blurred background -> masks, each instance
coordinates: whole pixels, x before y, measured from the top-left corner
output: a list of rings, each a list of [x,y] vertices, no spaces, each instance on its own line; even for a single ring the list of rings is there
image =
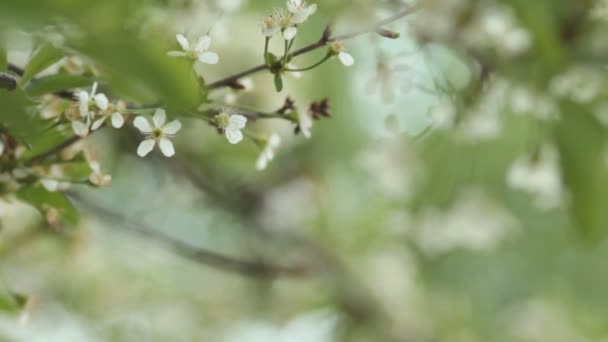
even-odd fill
[[[402,34],[396,41],[373,33],[343,42],[356,61],[352,68],[332,60],[298,78],[285,76],[285,89],[277,94],[269,72],[248,77],[246,90],[221,89],[208,94],[213,103],[271,111],[281,107],[287,95],[302,107],[328,96],[333,117],[315,122],[310,140],[293,134],[294,125],[281,120],[260,120],[247,126],[258,135],[280,134],[283,140],[275,159],[263,173],[254,168],[260,147],[249,141],[232,146],[204,121],[185,115],[200,102],[197,86],[179,62],[166,59],[166,51],[176,49],[175,33],[195,37],[209,33],[221,63],[195,67],[208,83],[261,63],[265,41],[260,33],[261,20],[284,1],[210,0],[48,0],[5,0],[0,3],[0,23],[9,63],[25,67],[39,41],[50,42],[67,56],[40,74],[49,76],[75,63],[93,73],[108,97],[140,104],[165,103],[169,116],[185,123],[175,142],[177,155],[169,160],[157,152],[144,159],[138,157],[132,128],[103,130],[79,143],[113,176],[112,187],[100,189],[74,184],[65,194],[80,217],[58,227],[49,227],[49,218],[7,192],[0,203],[0,339],[10,341],[159,341],[286,342],[347,341],[549,341],[553,342],[608,341],[608,275],[606,271],[608,215],[608,152],[607,147],[608,101],[606,89],[608,2],[587,0],[419,0],[417,12],[384,27]],[[318,0],[319,11],[300,27],[296,47],[316,42],[330,21],[336,34],[358,31],[409,6],[414,2],[379,0]],[[20,107],[1,89],[2,120],[15,120]],[[293,60],[300,68],[320,59],[323,49]],[[34,139],[30,148],[44,150],[50,143]],[[283,42],[275,37],[270,49],[280,55]],[[31,101],[45,103],[43,97],[29,93]]]

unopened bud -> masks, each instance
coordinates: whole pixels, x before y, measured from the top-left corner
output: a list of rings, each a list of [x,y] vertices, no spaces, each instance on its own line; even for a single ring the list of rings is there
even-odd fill
[[[376,30],[377,33],[383,37],[391,39],[397,39],[400,37],[400,33],[396,31],[387,30],[387,29],[380,28]]]

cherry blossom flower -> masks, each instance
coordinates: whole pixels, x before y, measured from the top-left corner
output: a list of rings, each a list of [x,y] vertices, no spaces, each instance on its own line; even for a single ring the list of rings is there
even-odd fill
[[[305,22],[311,15],[315,13],[317,9],[317,5],[315,4],[308,5],[305,1],[299,0],[287,0],[287,7],[290,13],[292,13],[292,22],[297,25],[297,24],[301,24]]]
[[[219,60],[218,54],[208,51],[209,47],[211,43],[211,38],[205,35],[199,38],[196,44],[192,45],[185,36],[177,33],[176,38],[183,51],[169,51],[167,55],[174,57],[188,57],[194,60],[198,60],[203,63],[210,64],[217,64]]]
[[[246,117],[235,112],[226,110],[222,110],[222,112],[215,117],[215,121],[217,125],[224,133],[228,141],[232,144],[237,144],[243,139],[243,135],[241,129],[245,128],[247,121]]]
[[[76,134],[83,137],[88,134],[91,127],[91,123],[96,114],[95,110],[91,111],[91,107],[93,106],[102,111],[107,111],[109,104],[109,102],[106,96],[102,93],[96,94],[97,87],[97,83],[95,82],[90,93],[83,91],[79,92],[77,96],[80,116],[83,121],[77,120],[72,121],[72,127],[75,133]]]
[[[330,48],[332,56],[333,55],[337,55],[341,63],[346,66],[351,66],[355,63],[353,56],[348,53],[345,51],[345,47],[343,43],[337,41],[330,43]]]
[[[174,120],[166,124],[166,114],[165,110],[159,108],[155,112],[151,125],[147,119],[141,116],[136,117],[133,123],[135,127],[139,129],[142,133],[147,135],[146,139],[141,142],[137,150],[137,154],[141,157],[144,157],[153,150],[154,146],[158,144],[162,153],[167,157],[172,157],[175,153],[173,144],[169,138],[174,136],[182,127],[181,122],[177,120]]]
[[[275,153],[281,142],[281,137],[277,134],[272,134],[269,138],[266,145],[257,160],[256,165],[257,170],[261,171],[267,169],[268,163],[274,159]]]
[[[267,37],[271,37],[281,30],[281,25],[282,17],[279,11],[275,10],[272,14],[264,18],[262,22],[262,34]]]

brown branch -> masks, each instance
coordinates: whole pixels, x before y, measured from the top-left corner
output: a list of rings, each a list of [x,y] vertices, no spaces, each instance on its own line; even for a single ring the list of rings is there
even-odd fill
[[[419,8],[415,5],[407,8],[390,17],[380,21],[371,27],[357,31],[341,35],[331,37],[326,33],[330,31],[326,29],[320,40],[314,43],[295,51],[291,55],[294,57],[316,50],[324,46],[330,42],[347,40],[369,33],[375,32],[380,28],[409,15],[415,12]],[[208,84],[208,89],[215,89],[227,87],[238,83],[238,80],[243,77],[268,69],[267,64],[262,64],[257,66]]]
[[[302,277],[310,274],[314,271],[305,265],[285,266],[272,264],[261,261],[239,259],[234,257],[227,256],[177,240],[170,236],[140,222],[135,222],[124,215],[98,205],[72,192],[67,195],[74,201],[85,207],[91,212],[96,215],[102,216],[116,222],[116,224],[106,226],[119,231],[132,233],[158,242],[176,254],[203,265],[222,271],[257,278],[292,277]]]

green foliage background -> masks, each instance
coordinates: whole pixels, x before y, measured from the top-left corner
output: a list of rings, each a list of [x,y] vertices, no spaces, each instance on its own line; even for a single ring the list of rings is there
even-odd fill
[[[138,158],[130,131],[107,131],[87,138],[114,177],[112,188],[101,190],[77,186],[69,197],[31,186],[16,195],[35,207],[49,202],[66,211],[68,229],[58,232],[45,227],[36,211],[8,195],[0,211],[4,229],[0,230],[0,311],[0,336],[10,340],[34,340],[44,333],[58,340],[221,341],[244,322],[261,321],[280,327],[304,312],[328,310],[341,318],[335,340],[356,341],[601,341],[608,339],[608,273],[604,271],[608,250],[606,128],[593,113],[606,100],[605,86],[595,103],[582,104],[561,98],[559,121],[540,123],[530,116],[517,116],[505,109],[503,134],[491,142],[466,144],[452,133],[431,128],[417,133],[427,125],[427,109],[441,97],[437,94],[397,92],[397,109],[378,104],[356,92],[364,69],[375,62],[375,50],[391,44],[393,51],[411,48],[414,34],[403,22],[390,27],[403,31],[404,39],[378,43],[378,37],[362,37],[348,44],[358,63],[354,70],[331,62],[307,74],[301,81],[287,78],[281,97],[274,94],[272,74],[255,75],[256,92],[242,96],[242,102],[267,109],[278,108],[287,93],[304,102],[328,96],[332,101],[334,118],[316,123],[312,140],[290,139],[267,172],[257,173],[254,168],[258,148],[250,142],[231,147],[209,125],[189,117],[204,98],[187,62],[166,57],[166,51],[175,49],[173,21],[191,24],[202,34],[218,23],[221,1],[83,0],[9,0],[0,2],[0,27],[4,31],[44,32],[47,25],[66,25],[70,33],[61,49],[47,43],[36,45],[29,57],[17,91],[0,90],[0,123],[30,147],[30,157],[65,139],[67,134],[45,135],[46,125],[30,107],[44,92],[91,86],[92,77],[61,74],[36,75],[69,53],[84,56],[101,70],[103,88],[109,96],[141,104],[164,103],[169,116],[183,119],[185,128],[176,141],[177,159]],[[561,0],[504,1],[533,36],[533,49],[510,61],[491,50],[476,51],[502,79],[545,90],[554,76],[577,64],[604,76],[608,44],[605,24],[580,19],[594,2]],[[417,245],[418,218],[426,209],[449,210],[470,187],[481,189],[512,214],[519,228],[492,249],[479,251],[455,248],[444,254],[428,254]],[[512,161],[547,142],[556,145],[569,198],[566,206],[547,211],[536,209],[531,198],[506,186],[505,173]],[[249,1],[242,10],[224,13],[229,39],[211,46],[221,56],[220,65],[201,69],[207,83],[261,62],[263,40],[258,32],[259,19],[282,1]],[[129,232],[140,225],[193,245],[247,260],[262,260],[275,264],[307,263],[320,271],[308,276],[276,279],[241,277],[184,259],[153,240]],[[338,29],[348,30],[378,6],[394,8],[391,1],[334,1],[318,1],[320,11],[302,30],[297,43],[315,42],[329,19],[340,18]],[[464,41],[432,41],[443,48],[439,54],[451,63],[431,60],[445,74],[452,74],[467,86],[452,92],[464,109],[474,105],[480,94],[476,78],[459,70],[474,63]],[[378,136],[369,127],[384,126],[387,113],[396,117],[399,134]],[[397,195],[383,188],[382,182],[417,173],[424,173],[411,184],[393,183]],[[361,167],[362,154],[376,156],[389,152],[390,163]],[[30,297],[29,325],[16,325],[25,297]],[[290,136],[290,125],[253,123],[261,133],[277,128]],[[144,19],[157,12],[164,13],[142,31]],[[200,20],[192,20],[192,7],[200,11]],[[315,62],[322,51],[302,59]]]

